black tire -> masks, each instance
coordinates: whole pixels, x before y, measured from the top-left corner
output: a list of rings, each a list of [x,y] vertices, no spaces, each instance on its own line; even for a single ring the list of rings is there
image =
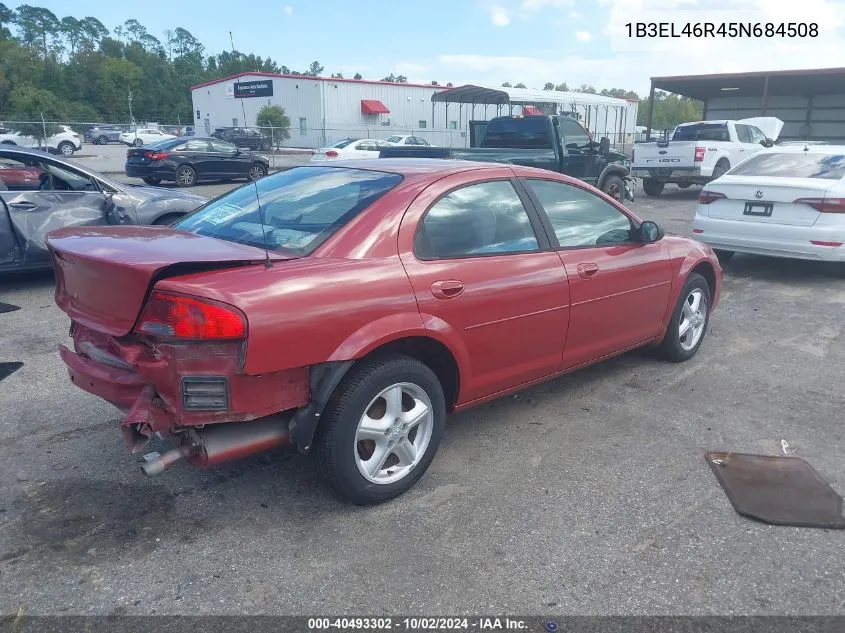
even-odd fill
[[[136,147],[142,147],[143,145],[144,144],[142,139],[135,139],[134,143],[132,144]]]
[[[643,190],[647,196],[654,197],[660,196],[665,186],[664,182],[652,179],[643,179]]]
[[[161,179],[160,178],[148,177],[149,178],[144,178],[142,179],[146,184],[151,185],[157,185],[161,183]]]
[[[733,251],[719,250],[714,250],[715,253],[720,263],[723,264],[731,260],[736,253]]]
[[[261,163],[255,162],[251,167],[249,171],[248,178],[251,181],[255,181],[260,179],[266,176],[268,172],[267,167]]]
[[[175,213],[167,214],[157,219],[153,222],[153,225],[160,226],[166,226],[171,224],[183,217],[183,214]]]
[[[107,136],[104,135],[97,138],[96,144],[102,145],[106,145],[110,142]]]
[[[423,476],[436,454],[445,424],[446,408],[442,386],[430,368],[416,359],[401,355],[387,355],[363,362],[352,369],[335,391],[322,415],[315,439],[315,463],[322,478],[340,495],[356,505],[371,505],[385,502],[407,491]],[[382,391],[399,383],[410,383],[423,391],[431,403],[432,425],[430,438],[422,456],[406,475],[397,481],[383,484],[373,482],[364,477],[356,462],[356,451],[361,449],[356,441],[359,422],[370,405]]]
[[[623,202],[625,193],[624,181],[619,176],[611,175],[607,177],[602,186],[602,191],[618,202]]]
[[[74,156],[72,155],[76,152],[76,148],[72,143],[67,141],[62,141],[57,147],[57,152],[61,154],[66,157]]]
[[[712,175],[712,181],[720,177],[730,169],[730,163],[725,159],[720,159],[714,167]]]
[[[690,274],[681,290],[678,300],[669,322],[664,338],[658,346],[658,353],[663,359],[674,362],[683,362],[693,357],[697,352],[706,336],[709,325],[710,310],[712,303],[712,293],[704,277],[696,273]],[[691,294],[696,290],[700,291],[706,301],[706,308],[703,323],[703,329],[696,343],[687,350],[682,344],[680,330],[682,315],[685,305]]]
[[[176,176],[176,184],[180,187],[190,187],[196,184],[197,175],[195,170],[190,165],[182,165],[177,169]]]

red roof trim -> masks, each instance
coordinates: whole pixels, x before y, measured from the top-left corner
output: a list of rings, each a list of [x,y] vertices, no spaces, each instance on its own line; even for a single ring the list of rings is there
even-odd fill
[[[244,77],[264,77],[288,79],[309,80],[333,82],[378,85],[395,85],[417,87],[438,90],[443,90],[443,87],[424,84],[405,83],[401,84],[390,82],[367,80],[345,79],[326,77],[317,77],[298,75],[290,75],[262,72],[246,72],[217,79],[191,86],[191,90],[226,82]]]
[[[379,100],[371,100],[361,99],[361,109],[362,113],[370,115],[377,114],[389,114],[390,110]]]

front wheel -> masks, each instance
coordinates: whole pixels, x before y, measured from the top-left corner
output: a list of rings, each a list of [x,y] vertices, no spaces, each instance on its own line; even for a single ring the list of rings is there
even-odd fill
[[[145,177],[147,178],[143,178],[143,182],[144,182],[149,185],[157,185],[161,183],[161,179],[160,178],[150,177]]]
[[[176,182],[179,187],[188,187],[193,186],[196,182],[196,172],[192,167],[185,165],[177,169]]]
[[[109,141],[108,137],[103,135],[104,136],[100,136],[97,140],[97,144],[102,145],[106,145],[110,142]]]
[[[59,144],[57,149],[63,156],[68,157],[73,156],[76,150],[75,146],[71,142],[65,141]]]
[[[135,147],[142,147],[143,145],[143,141],[140,139],[136,139],[133,144],[134,144]]]
[[[696,273],[692,273],[685,282],[663,339],[659,346],[660,355],[667,360],[675,362],[682,362],[690,359],[696,354],[703,340],[708,327],[711,301],[711,291],[704,277]]]
[[[249,170],[248,177],[250,181],[256,181],[266,176],[268,172],[266,167],[262,164],[258,163],[254,163]]]
[[[384,502],[405,492],[419,480],[432,462],[439,445],[446,417],[445,400],[441,384],[429,367],[415,359],[400,355],[390,355],[364,362],[353,368],[332,396],[322,416],[315,440],[315,459],[319,473],[336,492],[356,505],[370,505]]]
[[[607,176],[607,178],[603,184],[602,190],[609,196],[618,202],[624,202],[624,194],[625,188],[624,181],[618,176]]]
[[[647,196],[654,197],[660,196],[665,186],[664,182],[652,179],[643,179],[643,190]]]

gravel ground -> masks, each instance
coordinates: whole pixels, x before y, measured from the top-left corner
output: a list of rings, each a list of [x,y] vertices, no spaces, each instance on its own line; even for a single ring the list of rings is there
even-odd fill
[[[155,479],[144,479],[117,430],[119,411],[71,386],[55,347],[66,339],[68,319],[54,306],[50,276],[26,277],[0,284],[0,299],[23,308],[0,316],[0,360],[22,360],[26,366],[0,384],[0,611],[11,614],[24,604],[29,614],[326,614],[450,613],[595,614],[845,614],[845,532],[766,526],[735,514],[702,457],[707,449],[778,454],[784,438],[793,454],[808,459],[837,491],[845,492],[845,463],[842,459],[845,356],[842,335],[845,282],[824,265],[737,256],[726,270],[724,295],[698,357],[682,365],[661,363],[642,353],[632,353],[449,419],[440,451],[427,475],[407,495],[377,508],[355,508],[341,503],[318,483],[309,458],[270,454],[203,472],[180,466]],[[644,218],[655,219],[672,232],[687,233],[697,191],[668,189],[659,199],[641,198],[631,206]]]

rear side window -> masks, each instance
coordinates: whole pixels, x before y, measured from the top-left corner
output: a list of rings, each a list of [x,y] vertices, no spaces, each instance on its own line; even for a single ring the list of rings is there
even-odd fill
[[[451,192],[439,200],[428,210],[419,227],[415,239],[415,254],[422,260],[461,258],[490,254],[507,254],[539,250],[539,245],[528,215],[517,193],[509,181],[492,181],[466,186]]]
[[[692,125],[688,125],[677,128],[672,137],[672,141],[730,141],[730,137],[727,124],[696,124]]]
[[[493,119],[487,126],[483,141],[480,146],[491,148],[517,148],[540,149],[552,149],[548,119],[541,117],[539,118],[514,118]]]
[[[845,178],[845,155],[804,152],[798,153],[777,153],[757,154],[733,168],[730,172],[731,175],[777,177],[812,178],[830,180],[840,180]]]
[[[178,229],[215,238],[262,248],[265,234],[268,248],[300,256],[307,256],[332,235],[400,182],[403,178],[397,174],[355,169],[308,167],[295,168],[268,176],[248,186],[236,189],[210,202],[174,225]]]

